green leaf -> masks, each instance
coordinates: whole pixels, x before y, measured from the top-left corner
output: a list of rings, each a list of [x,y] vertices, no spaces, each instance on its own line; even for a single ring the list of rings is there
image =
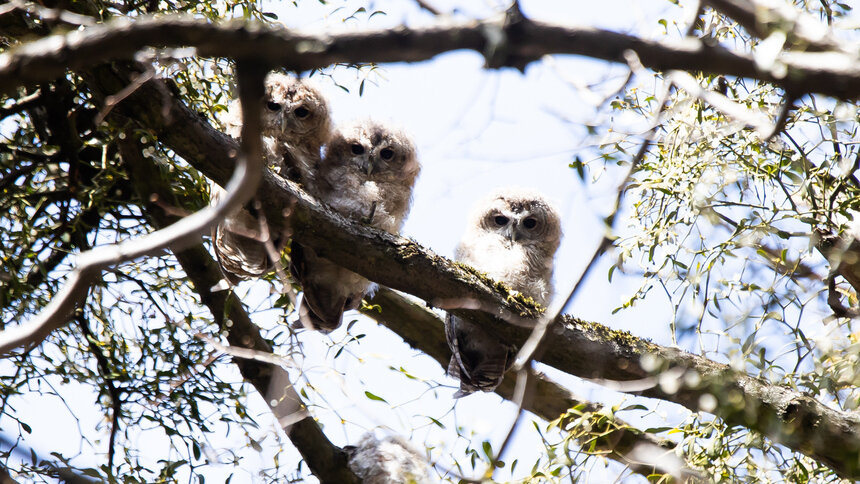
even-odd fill
[[[80,472],[85,475],[91,477],[98,478],[102,477],[102,476],[97,469],[91,468],[87,468],[85,469],[81,469]]]
[[[434,418],[429,416],[427,416],[434,424],[443,429],[445,429],[446,428],[444,424],[441,423],[441,422]]]
[[[482,444],[482,449],[485,455],[490,462],[494,459],[491,445],[489,441],[484,441]]]
[[[365,395],[368,399],[372,400],[379,401],[386,403],[388,403],[386,400],[368,391],[364,391]]]

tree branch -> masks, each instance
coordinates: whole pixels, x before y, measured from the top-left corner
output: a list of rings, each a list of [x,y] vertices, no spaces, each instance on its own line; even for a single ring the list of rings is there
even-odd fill
[[[842,45],[832,34],[829,28],[810,15],[799,10],[788,2],[781,1],[739,0],[703,0],[703,3],[731,18],[737,22],[753,35],[761,39],[767,38],[775,31],[785,31],[790,46],[803,48],[819,52],[832,50],[850,52],[849,46]]]
[[[238,21],[218,25],[184,16],[161,16],[132,19],[124,18],[31,42],[0,56],[0,92],[8,92],[22,84],[31,84],[60,77],[69,69],[81,70],[112,59],[128,59],[143,47],[196,47],[201,56],[242,58],[249,56],[298,71],[319,68],[342,62],[414,62],[427,60],[442,53],[462,49],[473,50],[491,57],[493,67],[510,66],[520,68],[549,54],[574,54],[620,63],[625,63],[624,52],[633,51],[645,66],[656,71],[681,70],[753,78],[776,84],[795,94],[820,93],[848,100],[860,97],[860,64],[848,48],[823,52],[786,52],[777,57],[786,70],[777,72],[757,63],[750,55],[737,53],[693,39],[657,42],[606,30],[555,25],[519,17],[507,23],[504,18],[457,23],[441,22],[429,27],[374,30],[334,34],[303,34]],[[501,45],[498,41],[499,35],[506,40]]]

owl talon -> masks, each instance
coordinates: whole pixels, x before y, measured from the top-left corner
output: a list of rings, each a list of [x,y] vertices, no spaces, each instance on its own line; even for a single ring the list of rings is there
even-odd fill
[[[373,217],[374,217],[377,206],[377,202],[375,200],[372,204],[369,215],[365,218],[364,218],[360,221],[365,224],[372,224]]]

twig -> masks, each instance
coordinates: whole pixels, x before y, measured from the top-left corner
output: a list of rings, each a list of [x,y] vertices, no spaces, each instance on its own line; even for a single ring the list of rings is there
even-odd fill
[[[154,77],[156,73],[152,66],[147,66],[146,70],[138,75],[128,86],[118,93],[114,95],[105,97],[104,105],[97,115],[94,121],[94,125],[97,126],[101,124],[105,118],[116,105],[133,93],[143,85]]]
[[[73,26],[90,26],[96,24],[96,20],[91,17],[85,15],[81,15],[62,9],[44,7],[34,3],[28,3],[21,0],[11,0],[7,4],[0,6],[0,16],[8,14],[17,11],[23,11],[39,17],[44,21],[53,23],[58,22]]]
[[[442,12],[433,6],[425,0],[415,0],[416,4],[422,9],[428,12],[433,15],[438,16],[442,15]]]
[[[616,189],[616,196],[612,210],[606,218],[606,232],[582,273],[570,290],[566,298],[555,301],[539,320],[533,332],[522,346],[512,367],[516,371],[520,370],[531,361],[537,349],[545,337],[550,324],[557,319],[567,305],[574,297],[586,279],[598,259],[613,243],[612,232],[616,219],[617,214],[624,196],[626,187],[645,155],[656,132],[672,86],[671,82],[667,80],[662,94],[659,100],[658,110],[640,146],[639,150],[632,161],[626,175]],[[634,52],[629,52],[631,69],[641,66]]]
[[[290,279],[287,275],[281,263],[281,255],[272,240],[265,214],[262,210],[259,210],[257,217],[259,221],[260,240],[263,244],[269,258],[281,283],[282,289],[282,293],[287,295],[293,308],[298,308],[297,296],[291,285]],[[280,240],[287,240],[290,235],[287,229],[280,236]]]
[[[667,81],[673,83],[693,96],[709,104],[729,117],[741,121],[756,131],[765,143],[781,131],[793,106],[793,96],[786,94],[784,102],[780,109],[780,112],[775,122],[771,122],[768,117],[758,112],[749,109],[731,100],[726,96],[714,91],[703,89],[691,75],[681,71],[671,71],[667,76]]]
[[[220,343],[209,335],[201,332],[195,332],[194,337],[206,342],[218,351],[233,357],[245,359],[287,368],[300,368],[292,359],[270,352],[259,351],[252,348],[246,348],[224,345]]]
[[[112,372],[108,362],[97,343],[97,339],[90,329],[82,310],[77,310],[75,319],[84,336],[91,351],[97,362],[99,369],[107,387],[111,400],[111,414],[112,414],[110,435],[108,446],[108,456],[107,471],[109,475],[113,475],[113,464],[115,453],[115,446],[116,436],[119,430],[119,421],[121,413],[122,402],[120,389],[116,385],[113,378],[110,377]]]

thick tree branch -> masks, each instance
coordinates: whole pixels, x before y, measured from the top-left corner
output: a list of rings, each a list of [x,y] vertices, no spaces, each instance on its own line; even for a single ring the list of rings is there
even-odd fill
[[[653,344],[627,334],[613,331],[600,325],[563,317],[555,326],[554,342],[537,360],[568,373],[586,378],[622,381],[653,381],[649,387],[636,393],[675,402],[696,411],[703,409],[714,413],[731,425],[741,425],[761,433],[788,447],[824,462],[844,477],[860,477],[860,465],[856,457],[860,451],[860,416],[831,409],[800,392],[754,378],[702,357]],[[321,255],[379,283],[414,295],[428,301],[468,298],[500,315],[513,314],[525,319],[536,311],[477,274],[432,253],[412,241],[350,222],[320,206],[296,185],[265,171],[262,190],[269,194],[262,202],[268,221],[278,220],[286,207],[293,207],[290,223],[295,239],[314,248]],[[135,115],[167,145],[216,182],[224,184],[238,146],[229,137],[208,127],[206,122],[178,101],[165,96],[169,91],[151,81],[115,108],[129,116]],[[471,319],[509,343],[520,344],[528,335],[528,330],[504,323],[483,312],[456,309],[455,314]],[[166,106],[171,118],[162,117],[162,106]],[[108,75],[115,78],[119,71],[115,69]]]
[[[442,320],[430,311],[384,287],[378,291],[373,303],[382,305],[383,312],[370,311],[366,313],[404,338],[409,344],[434,358],[445,368],[451,353],[445,339]],[[272,348],[260,336],[260,330],[250,320],[235,295],[224,292],[212,293],[209,289],[217,284],[221,276],[210,257],[199,247],[177,252],[177,256],[193,283],[204,302],[213,314],[225,314],[225,308],[230,308],[228,318],[234,322],[229,328],[228,339],[232,346],[251,348],[263,352],[271,352]],[[605,428],[583,436],[584,445],[594,443],[594,448],[587,451],[603,455],[630,467],[633,471],[647,476],[655,473],[678,474],[685,472],[677,459],[670,459],[669,466],[636,460],[636,453],[673,455],[674,444],[637,430],[620,421],[614,421]],[[577,400],[570,392],[541,374],[535,379],[524,407],[548,421],[560,418],[575,408],[575,412],[598,413],[601,409],[597,405]],[[158,184],[161,175],[151,161],[141,157],[142,148],[133,137],[127,137],[121,141],[123,156],[127,162],[141,198],[145,200],[152,194],[169,203],[176,203],[176,196],[165,187]],[[319,431],[312,417],[304,418],[315,427],[302,424],[289,431],[290,438],[314,470],[322,467],[313,459],[323,451],[324,455],[339,451]],[[254,385],[261,394],[271,393],[270,381],[272,372],[284,372],[281,368],[250,360],[238,359],[237,363],[245,379]],[[160,208],[150,203],[146,210],[156,227],[174,223],[176,219],[164,214]],[[509,377],[495,391],[510,401],[514,391],[515,378]],[[224,330],[224,318],[215,316],[216,323]],[[337,450],[324,450],[329,445]]]
[[[277,365],[250,359],[233,358],[244,379],[252,384],[269,405],[291,442],[295,445],[313,473],[323,483],[345,483],[359,482],[348,466],[346,453],[330,442],[314,419],[308,412],[294,388],[285,369]],[[198,245],[174,252],[202,301],[209,309],[220,331],[226,333],[227,341],[234,347],[251,349],[266,353],[272,353],[272,346],[261,336],[260,328],[251,321],[240,300],[232,291],[212,291],[222,278],[219,267],[202,245]],[[150,201],[153,194],[161,200],[178,204],[177,196],[162,181],[161,173],[152,161],[142,155],[142,147],[134,136],[128,136],[120,142],[122,155],[136,185],[136,190],[143,201]],[[155,227],[163,227],[179,221],[177,217],[165,213],[162,208],[152,203],[145,203],[146,213]]]
[[[69,70],[82,70],[111,59],[130,58],[143,47],[196,47],[200,55],[239,58],[250,56],[296,70],[308,70],[342,62],[418,62],[452,50],[469,49],[485,54],[493,67],[511,66],[521,68],[547,54],[575,54],[625,64],[624,52],[633,51],[644,66],[657,71],[680,70],[754,78],[777,84],[796,95],[815,92],[845,99],[860,98],[860,63],[855,55],[839,50],[813,53],[785,52],[777,58],[786,70],[773,71],[768,67],[756,63],[752,56],[737,53],[693,39],[658,42],[600,29],[554,25],[519,17],[507,23],[504,18],[459,23],[445,23],[423,28],[403,28],[334,34],[305,34],[244,23],[212,24],[203,20],[174,16],[135,19],[125,18],[28,43],[0,56],[0,92],[9,92],[20,85],[55,79]]]

